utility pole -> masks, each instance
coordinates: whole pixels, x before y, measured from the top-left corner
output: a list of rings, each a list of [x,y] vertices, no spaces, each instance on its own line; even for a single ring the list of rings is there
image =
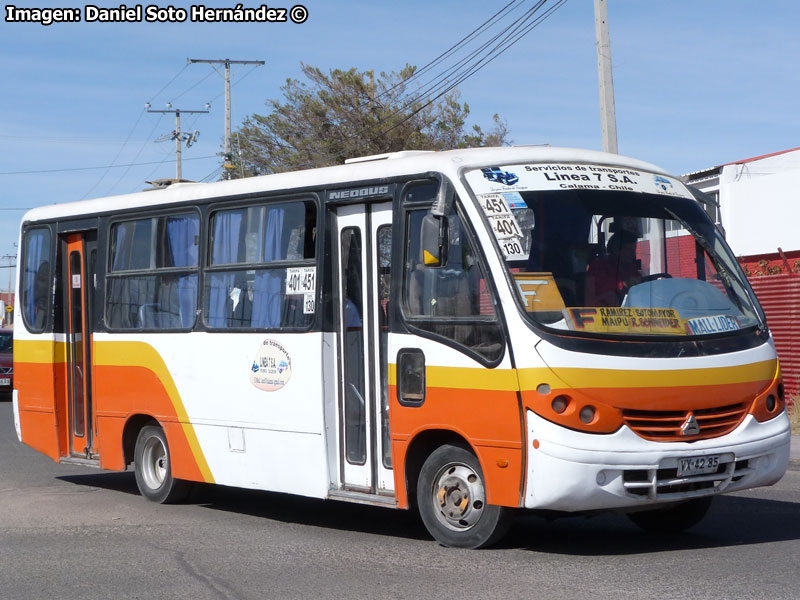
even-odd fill
[[[224,78],[225,84],[225,130],[223,164],[225,179],[230,179],[230,172],[234,167],[232,163],[231,134],[231,110],[230,77],[230,64],[244,64],[264,65],[266,61],[257,61],[218,59],[213,60],[207,59],[197,59],[187,58],[188,64],[199,63],[203,63],[210,64],[214,70]],[[224,74],[219,71],[215,65],[224,65]]]
[[[607,0],[594,0],[597,48],[601,121],[603,150],[612,153],[618,153],[614,95],[608,17]]]
[[[174,113],[176,118],[176,129],[170,134],[166,134],[166,137],[157,139],[156,141],[165,141],[169,139],[174,139],[176,143],[176,180],[181,181],[182,177],[181,144],[184,140],[187,144],[187,148],[191,146],[198,137],[199,132],[195,131],[194,134],[181,133],[181,125],[180,116],[182,112],[188,114],[205,113],[209,112],[208,107],[204,110],[184,110],[171,108],[171,104],[168,104],[168,109],[164,110],[154,110],[149,108],[149,102],[146,105],[148,113]]]

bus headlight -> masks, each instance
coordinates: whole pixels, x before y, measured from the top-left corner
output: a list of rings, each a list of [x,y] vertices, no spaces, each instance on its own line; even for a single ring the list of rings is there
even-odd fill
[[[618,430],[622,425],[622,413],[620,409],[583,394],[580,390],[565,388],[560,389],[552,389],[549,394],[542,394],[541,389],[532,390],[523,394],[523,401],[527,408],[542,417],[554,423],[571,429],[593,433],[612,433]]]

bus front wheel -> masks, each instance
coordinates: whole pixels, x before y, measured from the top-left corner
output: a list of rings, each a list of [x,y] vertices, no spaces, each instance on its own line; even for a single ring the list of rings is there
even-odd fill
[[[700,522],[708,511],[713,499],[713,495],[689,500],[685,502],[665,508],[630,513],[626,515],[638,526],[649,533],[664,534],[681,532],[692,527]]]
[[[183,480],[176,479],[172,476],[169,447],[163,429],[157,426],[150,425],[142,428],[137,437],[134,456],[135,476],[138,488],[142,495],[153,502],[162,503],[174,503],[179,502],[187,497],[190,487],[190,483]]]
[[[456,445],[444,445],[435,450],[425,461],[420,472],[417,488],[417,499],[420,515],[429,533],[444,546],[470,548],[486,547],[498,541],[507,531],[511,524],[512,515],[509,508],[487,504],[484,479],[480,464],[476,456],[466,448]]]

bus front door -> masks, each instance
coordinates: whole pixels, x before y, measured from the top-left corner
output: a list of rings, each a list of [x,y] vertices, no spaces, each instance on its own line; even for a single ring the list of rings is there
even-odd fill
[[[93,294],[94,262],[96,242],[92,231],[91,239],[87,233],[72,233],[66,237],[66,258],[63,267],[66,277],[62,278],[66,288],[65,300],[66,360],[67,377],[66,410],[68,429],[69,456],[89,459],[97,457],[94,438],[92,388],[92,322],[91,315]]]
[[[394,484],[389,440],[387,368],[387,340],[388,336],[387,305],[389,301],[389,291],[391,244],[391,203],[349,205],[337,208],[338,310],[339,366],[339,432],[340,482],[345,490],[375,494],[393,495]]]

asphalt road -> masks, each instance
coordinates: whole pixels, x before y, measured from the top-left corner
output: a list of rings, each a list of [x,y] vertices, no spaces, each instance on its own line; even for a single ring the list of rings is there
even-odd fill
[[[642,533],[622,515],[560,519],[550,522],[536,516],[519,516],[511,533],[499,548],[477,551],[445,549],[431,540],[413,513],[202,485],[183,506],[154,505],[138,495],[132,473],[113,473],[56,464],[16,441],[10,403],[0,401],[0,599],[154,598],[221,599],[292,598],[535,598],[559,599],[762,598],[800,599],[800,471],[791,470],[777,486],[716,499],[708,517],[688,534],[657,538]]]

